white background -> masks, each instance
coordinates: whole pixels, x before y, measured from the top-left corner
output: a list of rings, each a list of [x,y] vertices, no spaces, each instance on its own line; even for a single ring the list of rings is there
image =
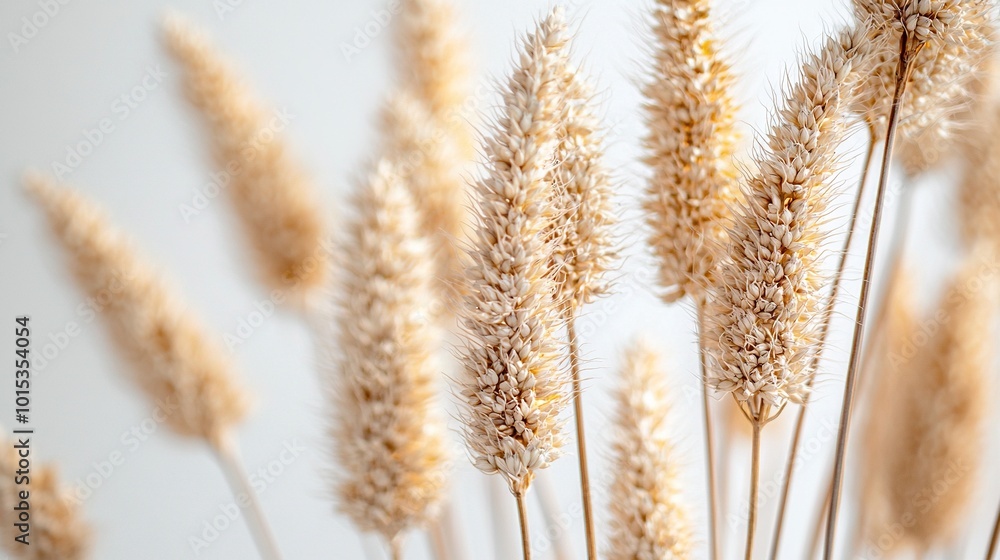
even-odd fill
[[[0,4],[0,213],[0,322],[31,314],[36,353],[74,322],[82,329],[34,379],[35,459],[56,462],[67,482],[77,487],[117,450],[126,457],[84,503],[95,530],[95,559],[168,559],[196,557],[190,543],[232,498],[219,470],[203,444],[178,438],[161,426],[134,450],[123,443],[122,435],[151,416],[152,406],[133,387],[99,320],[88,324],[75,310],[84,301],[38,211],[22,193],[19,176],[29,167],[47,171],[106,116],[116,128],[65,178],[107,209],[116,224],[129,233],[219,338],[236,330],[266,293],[257,282],[227,200],[221,196],[187,223],[179,212],[214,171],[203,126],[181,95],[180,73],[159,42],[158,21],[172,7],[202,26],[239,67],[262,99],[295,115],[285,135],[321,189],[330,224],[341,225],[348,193],[374,149],[376,109],[392,84],[391,49],[392,21],[349,61],[341,51],[387,2],[378,0],[324,2],[248,0],[222,15],[208,1],[70,1],[15,52],[9,41],[40,8],[36,1],[16,0]],[[641,125],[636,84],[642,68],[642,2],[576,0],[568,9],[577,31],[575,52],[599,82],[612,144],[610,158],[622,181],[621,198],[631,257],[624,266],[620,294],[590,307],[583,346],[590,376],[586,399],[599,518],[604,520],[611,389],[620,349],[637,333],[650,338],[668,357],[677,452],[702,558],[705,552],[702,462],[693,321],[686,305],[666,307],[654,296],[635,211],[643,170],[636,162]],[[260,496],[287,558],[364,558],[365,547],[379,555],[375,538],[360,539],[346,518],[335,513],[326,472],[331,468],[312,340],[301,318],[285,308],[266,320],[233,354],[241,375],[257,395],[257,407],[239,434],[248,467],[255,471],[278,458],[285,442],[299,442],[305,449]],[[739,76],[740,115],[747,137],[764,128],[775,91],[797,55],[846,18],[846,2],[785,0],[719,1],[727,50]],[[785,555],[797,559],[812,526],[819,478],[828,470],[860,265],[854,257],[820,380],[816,405],[804,432],[809,447],[790,507]],[[922,294],[932,294],[955,261],[958,244],[950,212],[952,169],[942,170],[921,183],[911,243]],[[506,74],[515,40],[551,3],[513,1],[460,3],[480,81]],[[486,479],[466,463],[456,436],[455,504],[469,558],[513,558],[515,532],[506,533],[507,544],[494,543]],[[768,542],[775,501],[768,493],[783,458],[794,409],[765,432],[764,505],[759,543]],[[239,519],[197,557],[214,559],[255,557],[252,540]],[[970,528],[969,557],[979,557],[999,491],[995,478],[984,483]],[[563,510],[576,512],[576,458],[571,454],[541,476],[558,490]],[[745,441],[737,441],[726,469],[730,481],[729,512],[742,512],[749,452]],[[113,109],[115,100],[138,85],[150,66],[168,74],[125,118]],[[858,134],[845,145],[844,191],[853,188],[863,144]],[[728,558],[739,557],[745,524],[727,525]],[[538,558],[549,557],[539,510],[531,510]],[[0,384],[0,423],[11,424],[12,386]],[[408,541],[407,558],[429,558],[425,540],[419,533]],[[503,530],[512,531],[516,522],[509,497],[501,495]],[[572,514],[569,534],[578,555],[582,553],[582,522]],[[847,195],[836,203],[830,225],[842,233]],[[853,514],[848,503],[841,526],[846,536]],[[831,255],[841,242],[840,232],[830,239]],[[477,100],[487,112],[496,99]],[[0,343],[13,345],[12,329]]]

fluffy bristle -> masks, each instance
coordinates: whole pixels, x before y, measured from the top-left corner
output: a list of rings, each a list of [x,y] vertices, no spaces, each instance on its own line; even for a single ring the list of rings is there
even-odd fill
[[[836,150],[845,135],[845,116],[857,78],[857,71],[873,50],[863,28],[843,31],[829,38],[820,52],[806,58],[797,84],[789,90],[766,139],[766,151],[756,158],[759,173],[743,185],[743,202],[734,208],[735,216],[726,243],[720,246],[719,279],[710,294],[705,315],[711,361],[708,383],[716,389],[733,395],[756,421],[766,421],[769,413],[779,411],[788,401],[803,402],[819,343],[816,335],[822,316],[818,305],[823,284],[818,257],[825,234],[821,226],[829,203],[829,180],[838,167]]]
[[[729,67],[721,58],[710,19],[709,2],[705,0],[658,1],[652,14],[653,64],[647,84],[643,88],[647,133],[643,142],[646,150],[645,163],[652,170],[643,204],[650,233],[649,243],[658,261],[662,297],[669,302],[688,295],[700,298],[718,267],[710,244],[725,237],[724,227],[736,189],[736,173],[732,159],[736,138],[734,105],[729,92],[732,81]]]
[[[325,228],[322,212],[314,187],[290,154],[280,132],[287,124],[287,117],[273,114],[261,107],[230,66],[203,35],[182,19],[174,15],[165,24],[167,47],[184,68],[189,99],[202,113],[212,132],[217,163],[229,179],[227,187],[268,286],[304,296],[323,285],[328,271],[329,252],[325,247]]]
[[[99,209],[72,189],[57,187],[39,176],[30,176],[27,180],[28,189],[45,212],[56,237],[66,250],[79,284],[87,295],[102,304],[100,314],[107,322],[119,347],[132,362],[135,379],[150,399],[177,406],[166,418],[166,424],[181,435],[203,438],[218,445],[234,425],[245,416],[248,397],[236,380],[224,350],[211,342],[217,338],[207,334],[199,321],[186,309],[167,287],[135,254],[131,244],[124,235],[110,226]]]
[[[23,485],[15,484],[16,471],[25,471],[18,463],[21,458],[14,446],[15,442],[3,439],[0,460],[0,519],[3,523],[4,548],[17,559],[24,560],[83,560],[89,557],[92,530],[83,517],[81,509],[73,500],[69,490],[61,482],[54,467],[50,465],[38,464],[32,456],[30,470],[30,483]],[[27,546],[13,540],[21,534],[14,524],[19,522],[15,508],[21,500],[17,495],[23,491],[29,491],[30,513],[30,529]]]
[[[518,63],[504,91],[501,112],[483,148],[486,154],[485,177],[474,185],[475,234],[467,253],[466,297],[460,311],[466,339],[460,351],[463,367],[459,381],[467,446],[479,470],[502,475],[517,496],[527,491],[536,470],[547,467],[559,454],[563,443],[562,424],[558,417],[569,400],[566,371],[559,361],[558,333],[562,325],[550,265],[554,243],[544,233],[553,220],[552,187],[548,180],[557,140],[555,117],[560,105],[561,67],[566,64],[568,36],[561,10],[556,10],[522,41]]]
[[[563,98],[560,109],[558,139],[555,155],[555,166],[551,171],[549,179],[556,193],[557,216],[554,233],[559,239],[554,255],[554,269],[556,281],[560,289],[559,300],[564,301],[574,310],[611,291],[607,274],[618,258],[612,230],[617,221],[612,204],[612,185],[609,173],[604,163],[605,151],[601,125],[596,115],[592,87],[575,68],[564,66],[561,75]]]
[[[668,402],[666,396],[665,373],[656,354],[645,344],[637,343],[627,350],[619,389],[617,393],[616,436],[612,443],[614,477],[610,490],[610,534],[607,555],[608,560],[659,559],[666,560],[685,560],[692,557],[694,546],[688,513],[680,495],[677,464],[667,424]]]
[[[333,422],[331,436],[342,473],[338,476],[337,493],[340,507],[361,529],[379,532],[390,541],[408,529],[428,521],[443,496],[447,474],[446,429],[435,404],[437,369],[432,358],[435,340],[429,324],[433,270],[428,241],[421,236],[417,209],[399,174],[383,160],[369,177],[357,202],[358,215],[345,248],[344,279],[340,289],[338,327],[341,358],[331,381],[330,408]]]

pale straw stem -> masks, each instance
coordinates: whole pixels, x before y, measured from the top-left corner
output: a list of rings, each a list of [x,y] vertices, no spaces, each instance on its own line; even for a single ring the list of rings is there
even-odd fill
[[[246,496],[249,506],[244,510],[251,534],[262,558],[266,560],[281,560],[281,555],[276,540],[247,474],[242,462],[236,442],[230,437],[213,444],[213,448],[228,482],[235,499],[239,505],[241,495]]]
[[[702,300],[698,304],[698,345],[701,380],[701,384],[706,470],[709,516],[709,558],[713,560],[717,558],[719,547],[720,549],[718,530],[718,494],[714,452],[715,448],[713,424],[710,409],[710,401],[708,393],[707,364],[707,356],[703,338],[704,332],[704,304]]]
[[[567,331],[569,342],[569,357],[572,380],[574,414],[582,500],[584,515],[586,544],[588,560],[597,560],[597,548],[592,506],[583,412],[581,375],[579,360],[579,347],[575,330],[573,313],[569,310],[567,320]]]

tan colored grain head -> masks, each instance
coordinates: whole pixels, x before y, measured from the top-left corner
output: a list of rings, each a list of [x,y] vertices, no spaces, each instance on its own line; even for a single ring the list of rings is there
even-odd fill
[[[396,38],[397,64],[401,78],[401,86],[425,107],[440,135],[452,144],[459,161],[467,161],[473,158],[475,149],[468,105],[471,95],[471,66],[470,62],[471,42],[461,30],[462,26],[455,4],[450,0],[402,0],[400,6],[398,34]]]
[[[989,385],[995,338],[991,327],[996,301],[997,271],[984,254],[973,254],[953,279],[930,318],[922,322],[921,330],[913,333],[912,340],[918,347],[918,356],[911,361],[903,384],[896,387],[902,393],[899,414],[891,422],[895,428],[893,443],[887,451],[890,457],[889,495],[893,520],[907,518],[904,540],[924,552],[962,534],[978,480],[986,418],[989,407],[989,392],[983,389]],[[927,337],[928,324],[936,329]]]
[[[902,407],[903,393],[899,387],[906,386],[914,368],[918,367],[912,338],[919,326],[912,276],[904,265],[894,276],[895,283],[890,287],[885,326],[871,343],[879,345],[868,370],[864,372],[865,386],[872,389],[868,392],[868,409],[863,421],[861,455],[858,470],[861,476],[859,499],[862,538],[876,540],[892,521],[890,488],[895,474],[888,450],[893,448]]]
[[[442,294],[442,301],[454,301],[463,266],[460,261],[461,244],[466,241],[465,229],[467,198],[465,181],[461,171],[461,156],[457,153],[454,143],[444,135],[423,103],[404,89],[390,96],[382,112],[383,151],[409,189],[420,213],[422,234],[431,241],[436,265],[435,275]]]
[[[330,386],[331,439],[340,468],[336,489],[339,506],[361,529],[378,532],[390,541],[430,520],[444,494],[448,463],[445,427],[435,400],[438,376],[433,356],[436,347],[430,313],[433,271],[429,242],[421,236],[418,210],[402,178],[388,162],[382,160],[368,178],[356,202],[357,211],[344,252],[343,281],[338,288],[338,313],[339,359]]]
[[[291,154],[282,134],[290,119],[285,112],[274,114],[260,105],[229,63],[199,31],[178,16],[170,16],[165,23],[166,45],[183,69],[188,96],[193,105],[201,112],[212,133],[216,162],[226,179],[224,188],[228,190],[267,285],[303,299],[324,285],[329,266],[329,251],[325,246],[326,225],[315,187]]]
[[[689,295],[701,299],[717,268],[712,242],[724,238],[729,205],[737,191],[737,174],[732,160],[737,138],[735,127],[736,108],[730,93],[733,80],[730,68],[720,54],[707,0],[658,0],[652,12],[653,64],[642,90],[647,131],[644,139],[645,161],[651,172],[643,204],[650,233],[649,243],[658,262],[662,297],[669,302]]]
[[[57,186],[41,176],[33,175],[27,178],[28,189],[45,213],[56,238],[65,250],[79,285],[87,296],[101,305],[100,314],[108,325],[119,348],[132,362],[134,379],[150,399],[169,411],[165,423],[180,435],[202,438],[217,446],[247,413],[247,392],[237,381],[226,353],[166,285],[137,255],[129,239],[110,225],[98,207],[71,188]]]
[[[594,98],[593,87],[577,69],[568,64],[563,67],[560,88],[563,97],[560,107],[558,139],[554,157],[556,161],[548,179],[554,188],[558,213],[553,232],[559,240],[555,250],[553,266],[560,292],[557,298],[574,311],[611,291],[611,283],[608,273],[615,266],[619,256],[613,232],[617,219],[613,205],[613,184],[604,160],[606,148]]]
[[[859,109],[878,139],[884,136],[895,84],[901,37],[904,29],[916,53],[903,100],[896,143],[898,157],[908,175],[915,176],[938,164],[956,149],[967,107],[972,103],[977,83],[982,77],[978,71],[995,38],[995,19],[985,0],[854,0],[855,15],[860,25],[869,25],[871,40],[881,51],[875,59],[859,92]]]
[[[561,66],[566,65],[568,34],[561,10],[557,9],[521,41],[516,66],[502,92],[503,98],[495,124],[484,141],[485,165],[483,178],[474,184],[474,234],[467,252],[469,262],[465,284],[466,297],[459,311],[466,337],[459,352],[464,368],[458,379],[466,441],[475,465],[484,472],[501,475],[516,496],[526,492],[537,469],[546,468],[560,453],[564,438],[560,414],[570,400],[565,369],[560,362],[559,331],[562,325],[550,264],[555,242],[545,235],[555,215],[550,204],[554,191],[548,179],[558,138],[556,115],[560,107]]]
[[[1000,256],[1000,144],[995,133],[1000,125],[1000,101],[992,97],[983,103],[978,118],[978,124],[971,133],[972,141],[964,153],[966,157],[964,176],[959,184],[958,195],[959,221],[965,241],[971,246],[983,246]]]
[[[40,463],[32,455],[27,484],[15,484],[16,471],[25,471],[25,465],[18,465],[21,458],[14,447],[15,443],[4,438],[0,443],[0,519],[3,523],[3,548],[15,558],[22,560],[84,560],[90,557],[91,543],[93,539],[92,529],[83,517],[82,509],[59,478],[54,466]],[[20,521],[17,516],[20,511],[15,509],[21,501],[19,493],[27,490],[30,507],[30,528],[26,546],[14,540],[22,533],[14,525]]]
[[[847,112],[858,73],[873,51],[864,28],[844,30],[828,38],[820,51],[805,58],[798,82],[788,90],[763,145],[765,149],[755,159],[759,172],[742,186],[743,202],[734,208],[735,214],[726,243],[719,246],[719,280],[710,292],[705,316],[709,355],[713,361],[707,381],[718,391],[732,394],[754,420],[765,421],[789,402],[803,402],[813,370],[813,355],[820,349],[817,335],[823,316],[819,305],[824,283],[819,258],[825,233],[823,225],[830,198],[830,180],[839,165],[837,149],[844,136]]]
[[[659,559],[684,560],[692,558],[694,546],[690,515],[682,499],[678,478],[678,463],[667,420],[669,409],[666,386],[666,373],[657,354],[642,342],[633,344],[626,352],[616,399],[615,436],[612,441],[613,480],[610,489],[609,510],[609,540],[606,555],[609,560]]]

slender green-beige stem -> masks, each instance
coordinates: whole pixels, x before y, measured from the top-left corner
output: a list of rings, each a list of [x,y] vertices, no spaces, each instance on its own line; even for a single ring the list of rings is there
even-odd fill
[[[992,532],[988,549],[986,556],[986,560],[992,560],[1000,546],[1000,508],[998,511]]]
[[[812,358],[811,371],[815,371],[820,360],[839,293],[847,258],[854,234],[867,176],[872,162],[877,142],[872,132],[864,163],[862,173],[854,200],[845,239],[840,254],[830,293],[826,303],[818,341],[819,349]],[[798,451],[803,429],[805,416],[811,393],[807,391],[805,400],[798,410],[783,481],[770,553],[770,560],[776,560],[779,550],[784,518]],[[807,384],[811,390],[815,376],[808,380]]]
[[[1000,547],[1000,508],[997,511],[997,520],[993,522],[993,533],[990,537],[990,546],[986,553],[986,560],[993,560],[993,557],[996,555],[998,547]]]
[[[752,423],[752,451],[751,466],[750,487],[748,511],[748,521],[745,556],[746,560],[752,560],[753,554],[754,537],[756,526],[759,478],[760,460],[760,434],[762,425],[760,421],[754,420]]]
[[[717,558],[719,548],[718,523],[718,509],[717,484],[714,452],[715,448],[713,426],[710,409],[710,401],[708,393],[707,360],[707,354],[703,338],[704,334],[704,303],[699,301],[697,310],[698,318],[698,346],[700,367],[705,453],[709,523],[709,558],[713,560]]]
[[[280,560],[281,556],[276,540],[263,512],[256,493],[253,489],[246,471],[243,466],[236,442],[231,438],[226,438],[213,444],[213,448],[236,500],[240,504],[246,503],[249,505],[244,510],[251,534],[262,558],[266,560]]]
[[[519,520],[523,555],[523,560],[531,560],[531,549],[526,505],[523,492],[515,495]]]
[[[567,333],[569,341],[569,357],[572,380],[574,415],[582,500],[585,526],[585,534],[588,560],[597,560],[596,534],[594,529],[594,525],[585,434],[582,395],[582,390],[578,342],[575,330],[573,314],[571,310],[567,314]]]
[[[427,531],[430,542],[433,555],[436,560],[451,560],[452,556],[449,551],[448,540],[442,516],[439,516],[430,522],[427,528]]]
[[[829,504],[831,497],[832,485],[826,485],[827,490],[821,507],[817,513],[813,531],[807,551],[809,559],[815,558],[818,551],[829,508]]]
[[[844,475],[847,441],[853,408],[857,376],[860,364],[864,337],[866,311],[870,293],[871,283],[885,198],[889,170],[901,102],[911,66],[910,61],[918,49],[908,49],[908,35],[905,29],[900,38],[900,54],[896,74],[896,82],[889,117],[874,211],[870,230],[853,337],[838,432],[833,481],[824,548],[824,560],[833,560],[836,534],[836,526]]]
[[[398,535],[388,540],[390,555],[391,560],[402,560],[403,556],[403,539]]]

